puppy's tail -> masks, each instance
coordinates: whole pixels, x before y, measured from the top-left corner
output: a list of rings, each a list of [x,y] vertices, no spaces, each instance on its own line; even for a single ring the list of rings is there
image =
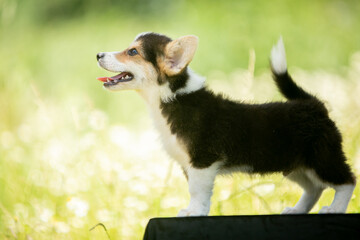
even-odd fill
[[[273,73],[273,77],[278,87],[281,92],[286,98],[290,100],[309,99],[314,99],[315,97],[310,94],[306,92],[295,83],[292,79],[287,70],[287,66],[285,50],[282,38],[281,36],[277,44],[272,47],[270,60],[272,73]]]

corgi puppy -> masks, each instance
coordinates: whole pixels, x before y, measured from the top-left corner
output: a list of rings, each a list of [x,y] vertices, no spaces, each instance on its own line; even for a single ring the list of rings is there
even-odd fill
[[[180,211],[178,216],[195,216],[208,215],[210,208],[210,200],[216,175],[237,172],[252,174],[265,174],[280,172],[289,179],[299,184],[305,191],[295,206],[286,208],[282,213],[287,214],[302,214],[310,211],[326,187],[332,187],[336,191],[334,199],[330,206],[323,207],[319,213],[345,213],[354,189],[356,180],[346,160],[342,147],[342,137],[334,122],[329,118],[328,111],[320,100],[297,85],[288,73],[284,47],[282,39],[272,48],[270,61],[274,79],[281,93],[287,98],[287,102],[275,102],[260,104],[248,104],[227,98],[223,95],[213,93],[205,84],[205,79],[192,71],[188,66],[193,58],[198,45],[198,38],[194,36],[184,36],[174,40],[164,35],[149,32],[138,35],[128,48],[119,52],[102,52],[97,54],[98,66],[117,74],[112,77],[99,77],[105,89],[112,91],[132,89],[138,92],[148,104],[156,128],[159,132],[162,143],[168,154],[180,164],[187,179],[191,198],[188,207]]]

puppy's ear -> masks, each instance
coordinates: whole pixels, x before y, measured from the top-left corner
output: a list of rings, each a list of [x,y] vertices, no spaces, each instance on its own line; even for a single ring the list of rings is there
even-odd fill
[[[177,74],[181,72],[192,60],[198,45],[198,37],[191,35],[187,35],[189,36],[184,36],[172,41],[168,43],[165,49],[164,67],[163,70],[168,76],[172,76]]]

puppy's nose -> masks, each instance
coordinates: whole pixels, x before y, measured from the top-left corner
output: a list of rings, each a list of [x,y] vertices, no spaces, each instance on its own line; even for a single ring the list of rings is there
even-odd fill
[[[105,54],[103,53],[99,53],[95,56],[97,57],[97,61],[100,61],[98,60],[105,56]]]

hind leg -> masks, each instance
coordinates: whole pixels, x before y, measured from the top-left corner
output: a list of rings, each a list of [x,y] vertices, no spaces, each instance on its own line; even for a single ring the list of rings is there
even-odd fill
[[[308,177],[305,171],[303,170],[296,170],[288,175],[287,178],[288,178],[293,181],[300,185],[303,189],[304,190],[303,194],[300,199],[294,207],[288,207],[283,210],[282,214],[299,214],[308,213],[319,199],[324,188],[321,186],[312,181],[312,179]]]
[[[335,189],[335,194],[334,199],[331,205],[323,207],[318,213],[345,213],[348,205],[350,201],[352,194],[356,184],[356,180],[354,175],[351,171],[349,166],[345,162],[345,158],[342,154],[338,159],[336,162],[333,159],[332,165],[323,166],[322,168],[317,168],[314,176],[318,177],[320,181],[326,183],[326,185]]]
[[[329,206],[325,206],[318,212],[321,213],[345,213],[355,187],[355,184],[342,184],[344,185],[340,185],[334,186],[335,191],[335,196],[333,201],[331,205]]]

